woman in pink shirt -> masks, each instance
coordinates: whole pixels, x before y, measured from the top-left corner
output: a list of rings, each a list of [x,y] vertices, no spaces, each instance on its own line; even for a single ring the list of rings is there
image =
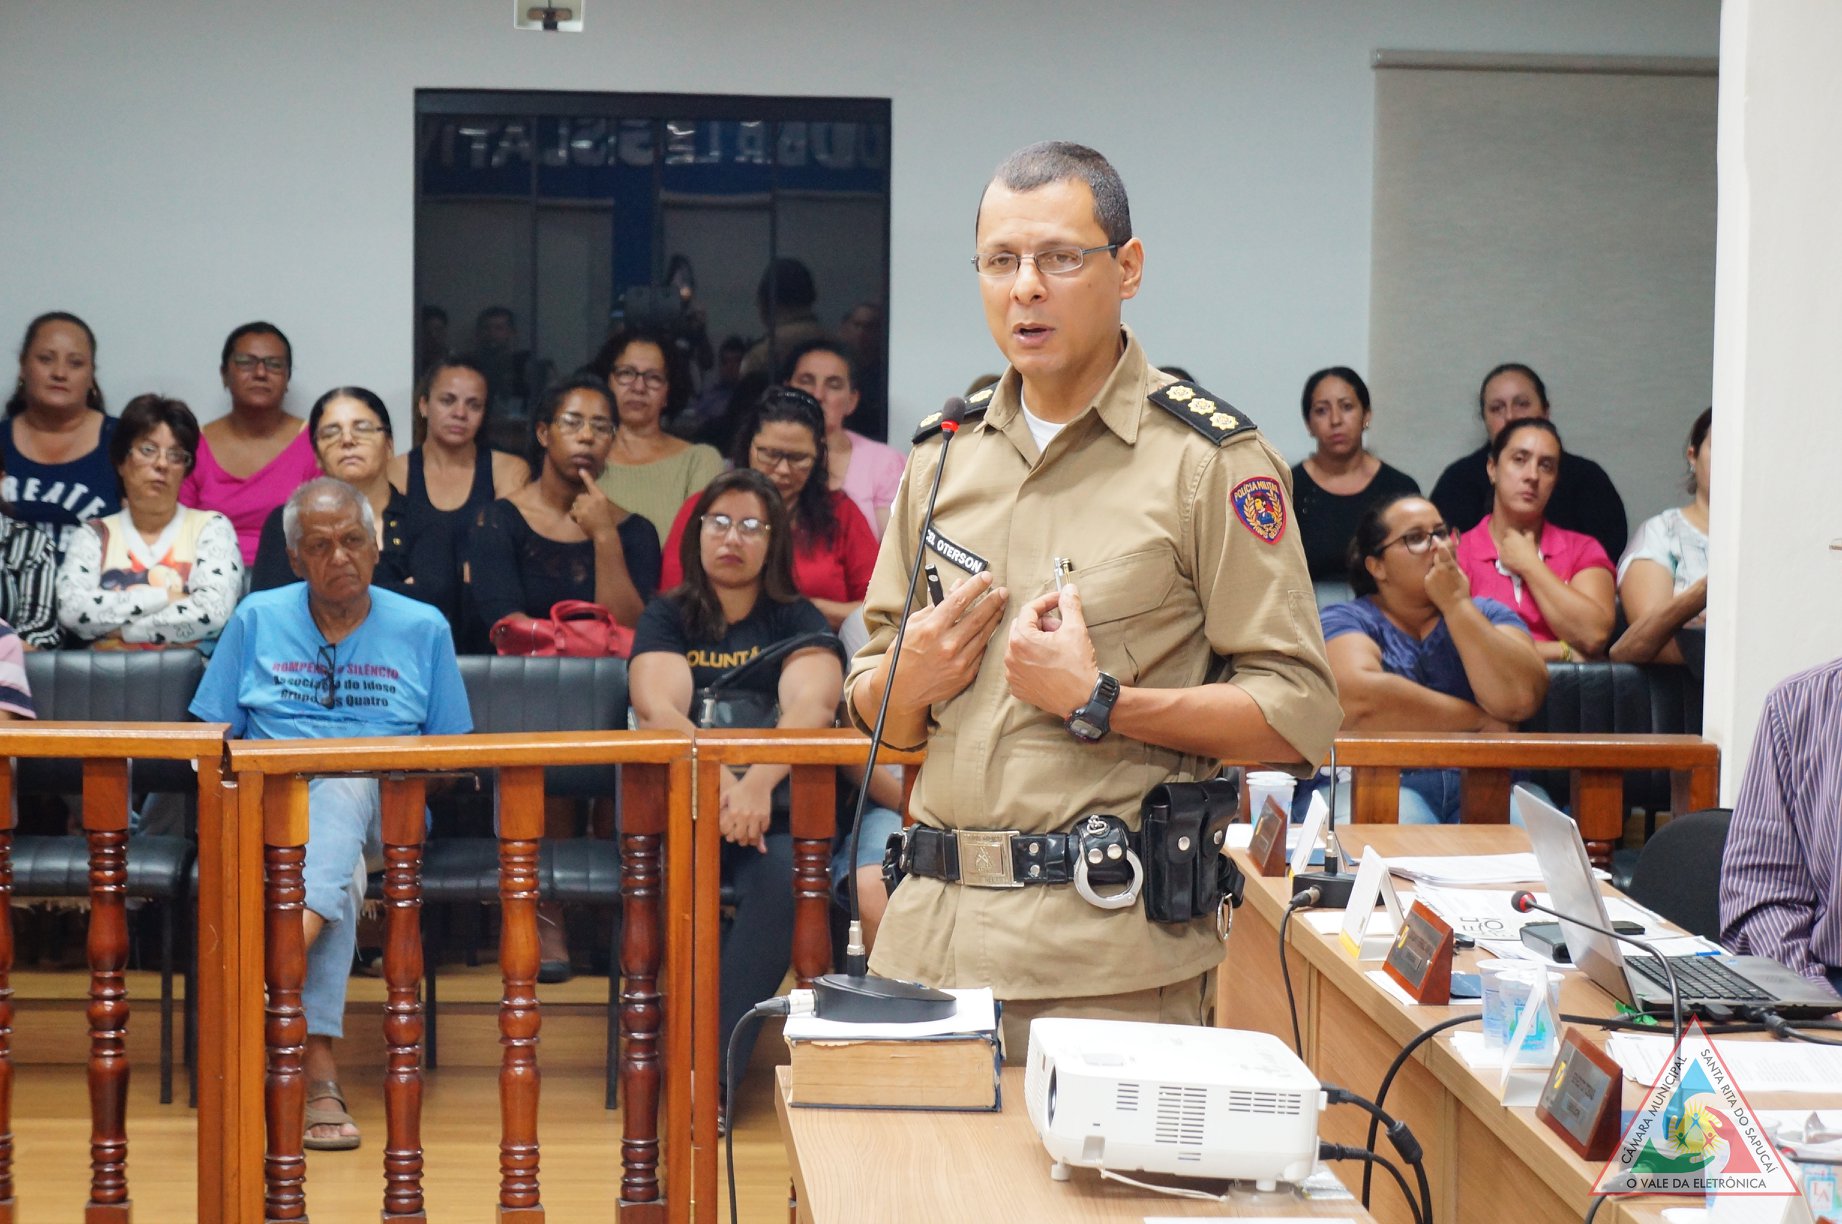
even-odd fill
[[[1612,561],[1594,537],[1556,527],[1544,519],[1563,458],[1561,439],[1555,426],[1546,418],[1524,418],[1505,426],[1490,444],[1487,471],[1494,493],[1491,513],[1460,538],[1456,559],[1469,580],[1473,595],[1495,599],[1515,610],[1527,625],[1542,658],[1556,662],[1603,657],[1614,625],[1615,583]]]
[[[825,488],[841,492],[855,503],[879,539],[886,528],[905,467],[905,455],[900,451],[843,427],[860,403],[857,361],[845,347],[831,340],[817,339],[796,347],[785,360],[783,383],[807,392],[820,403],[825,419],[827,463]]]
[[[303,419],[283,409],[292,370],[291,343],[277,327],[267,322],[251,322],[234,329],[224,343],[219,373],[231,399],[230,412],[203,427],[194,465],[180,489],[181,504],[225,515],[235,527],[244,566],[253,566],[264,521],[303,483],[321,474]]]

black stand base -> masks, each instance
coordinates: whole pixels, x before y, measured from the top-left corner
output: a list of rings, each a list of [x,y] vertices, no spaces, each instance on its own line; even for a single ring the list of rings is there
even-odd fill
[[[945,1018],[954,1014],[958,1002],[951,994],[913,982],[864,974],[832,973],[814,980],[814,1013],[821,1019],[860,1023],[911,1023]]]
[[[1313,908],[1332,909],[1346,908],[1349,903],[1355,880],[1354,875],[1312,872],[1299,874],[1294,880],[1294,894],[1313,888],[1319,889],[1319,899]]]

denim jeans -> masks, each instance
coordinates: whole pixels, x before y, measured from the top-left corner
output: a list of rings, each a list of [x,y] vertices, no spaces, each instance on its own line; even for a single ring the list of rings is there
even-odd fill
[[[872,805],[863,813],[863,827],[855,867],[881,866],[888,837],[902,828],[902,817],[889,808]],[[833,902],[846,909],[850,906],[848,886],[855,873],[850,862],[851,837],[847,835],[839,840],[830,863]]]
[[[1454,824],[1460,822],[1461,786],[1461,771],[1453,769],[1420,769],[1401,771],[1398,822],[1404,825]],[[1329,778],[1324,773],[1296,788],[1293,810],[1293,821],[1302,821],[1311,793],[1329,788]],[[1346,784],[1338,787],[1335,816],[1339,825],[1347,823],[1350,813],[1350,787]],[[1545,800],[1550,799],[1544,789],[1518,777],[1515,784],[1527,788]],[[1513,803],[1509,814],[1511,823],[1519,827],[1522,822]]]
[[[382,864],[381,813],[377,781],[363,778],[317,778],[309,781],[309,834],[303,870],[306,906],[325,921],[320,934],[307,951],[303,1002],[309,1035],[342,1038],[347,987],[356,949],[356,928],[366,880],[367,862]]]
[[[723,875],[734,884],[736,902],[733,920],[722,938],[720,953],[719,1026],[725,1060],[732,1029],[756,1004],[775,995],[790,965],[794,909],[792,836],[788,831],[770,831],[765,837],[767,852],[726,842],[722,846]],[[739,1073],[747,1067],[759,1028],[757,1024],[737,1047],[735,1065]],[[717,1079],[728,1083],[727,1061]]]

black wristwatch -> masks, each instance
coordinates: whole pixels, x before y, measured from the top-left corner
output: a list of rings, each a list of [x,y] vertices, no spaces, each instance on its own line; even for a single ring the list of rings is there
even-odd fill
[[[1111,712],[1120,695],[1120,685],[1116,678],[1102,671],[1098,676],[1093,692],[1088,701],[1073,712],[1065,723],[1066,730],[1077,739],[1089,743],[1098,742],[1109,733]]]

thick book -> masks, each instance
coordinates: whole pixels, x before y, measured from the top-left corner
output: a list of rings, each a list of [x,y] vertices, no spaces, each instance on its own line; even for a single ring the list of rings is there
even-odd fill
[[[997,1022],[997,1007],[989,989],[951,991],[961,1000],[953,1018],[917,1024],[846,1024],[804,1016],[788,1018],[784,1034],[790,1049],[789,1105],[804,1107],[955,1111],[994,1111],[1000,1108],[1000,1078],[1002,1059]]]

